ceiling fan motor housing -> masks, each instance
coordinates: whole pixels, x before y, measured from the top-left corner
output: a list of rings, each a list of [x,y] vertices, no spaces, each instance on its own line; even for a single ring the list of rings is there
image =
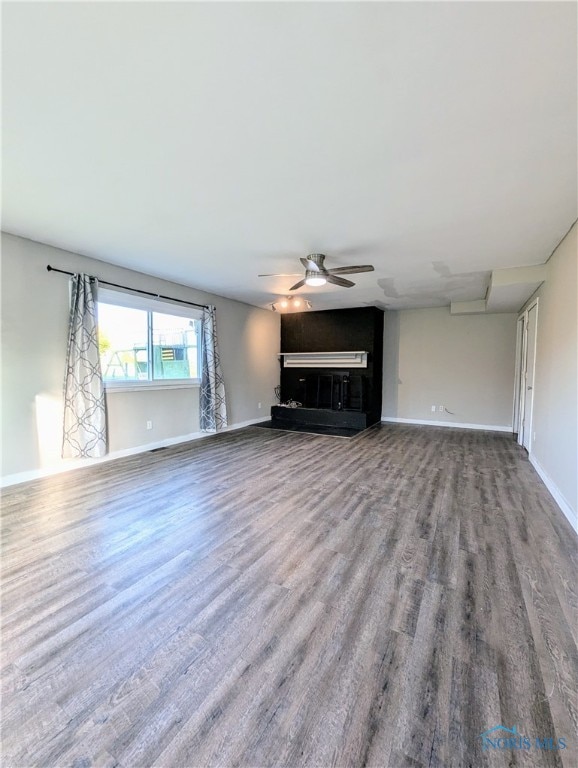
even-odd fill
[[[325,255],[318,253],[314,253],[307,256],[307,261],[312,262],[309,268],[314,270],[314,265],[316,265],[319,270],[324,270],[324,263]]]

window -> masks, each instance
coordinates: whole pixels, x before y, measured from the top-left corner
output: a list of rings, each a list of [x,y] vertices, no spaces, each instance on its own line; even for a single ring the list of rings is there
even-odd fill
[[[200,377],[200,314],[191,308],[140,298],[131,294],[99,289],[98,314],[98,325],[100,356],[103,379],[108,386],[163,386],[197,382]]]

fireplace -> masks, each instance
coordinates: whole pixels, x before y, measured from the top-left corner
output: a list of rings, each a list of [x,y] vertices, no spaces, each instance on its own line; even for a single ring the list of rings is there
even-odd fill
[[[298,402],[298,407],[273,406],[271,415],[273,421],[362,429],[381,420],[382,361],[383,357],[383,311],[372,307],[289,314],[281,317],[281,403]]]

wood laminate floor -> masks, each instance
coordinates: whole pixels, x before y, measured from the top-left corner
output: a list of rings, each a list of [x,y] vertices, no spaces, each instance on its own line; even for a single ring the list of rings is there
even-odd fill
[[[288,766],[404,768],[426,766],[577,766],[577,537],[511,436],[462,430],[383,425],[346,440],[249,428],[7,489],[3,495],[2,656],[2,749],[5,768],[106,766],[180,768]],[[531,749],[483,750],[480,734],[499,723],[530,739]],[[535,748],[536,736],[552,747],[566,738],[566,750]]]

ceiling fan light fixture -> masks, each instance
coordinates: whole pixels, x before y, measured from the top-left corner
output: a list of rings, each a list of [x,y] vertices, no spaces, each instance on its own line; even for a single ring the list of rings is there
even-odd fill
[[[318,287],[326,284],[327,280],[324,275],[312,270],[306,270],[305,283],[309,286]]]

